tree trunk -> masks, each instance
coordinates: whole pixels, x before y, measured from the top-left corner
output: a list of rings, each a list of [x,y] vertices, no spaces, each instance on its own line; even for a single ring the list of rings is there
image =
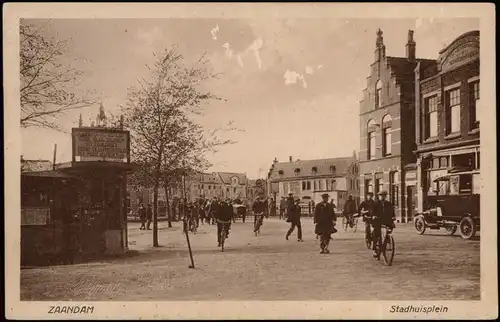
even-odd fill
[[[155,182],[154,186],[153,205],[153,247],[159,247],[158,236],[158,202],[159,182],[159,178],[155,178],[157,179]]]
[[[166,203],[166,207],[168,224],[168,228],[172,228],[172,222],[170,205],[169,198],[169,188],[168,181],[167,177],[165,177],[164,182],[165,191]]]

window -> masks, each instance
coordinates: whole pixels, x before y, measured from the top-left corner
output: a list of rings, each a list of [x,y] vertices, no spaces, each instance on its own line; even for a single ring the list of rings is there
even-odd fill
[[[375,93],[375,107],[376,109],[381,107],[382,103],[381,101],[382,83],[379,79],[376,84]]]
[[[441,157],[440,160],[440,167],[443,168],[447,168],[448,166],[448,157]]]
[[[465,175],[461,175],[459,178],[459,193],[470,193],[472,188],[472,176],[471,174],[467,174]]]
[[[469,114],[470,124],[470,130],[475,129],[479,127],[479,118],[478,113],[479,115],[480,101],[480,96],[479,81],[477,81],[469,83],[469,94],[470,100],[469,104],[470,108]]]
[[[281,177],[282,176],[284,175],[284,171],[283,170],[279,170],[278,173]]]
[[[446,128],[447,134],[460,132],[460,89],[454,89],[446,92],[446,107],[447,105],[446,114]]]
[[[307,181],[306,188],[307,190],[311,190],[311,181]]]
[[[383,125],[382,137],[383,135],[383,156],[390,156],[392,152],[392,136],[391,132],[392,128],[392,119],[390,115],[385,115],[382,121]]]
[[[397,207],[399,204],[399,187],[397,181],[396,183],[396,178],[397,172],[391,172],[389,176],[390,192],[389,190],[390,198],[390,202],[391,202],[393,206]]]
[[[424,116],[424,139],[428,139],[433,137],[437,137],[438,133],[438,127],[437,96],[432,96],[424,100],[424,109],[425,107]]]
[[[314,191],[317,191],[318,189],[318,181],[314,181]]]
[[[326,190],[328,191],[331,190],[331,184],[329,180],[326,180],[325,182],[326,186]]]
[[[304,180],[302,183],[302,189],[303,191],[306,190],[306,183]]]
[[[376,154],[376,144],[375,137],[376,125],[375,121],[372,119],[368,121],[367,126],[367,159],[369,160],[375,158]]]
[[[383,179],[379,179],[381,178],[377,179],[376,180],[375,186],[376,184],[376,189],[375,193],[378,193],[383,190]]]
[[[320,180],[319,183],[319,190],[324,190],[326,185],[326,183],[327,181]]]
[[[317,173],[317,167],[315,166],[313,167],[312,167],[311,171],[313,175],[316,175]]]
[[[375,136],[375,132],[369,132],[368,135],[368,159],[374,159],[376,155]]]
[[[294,172],[297,177],[300,173],[300,169],[298,168],[297,167],[294,171]]]
[[[335,190],[336,188],[336,180],[331,180],[331,190]]]
[[[369,192],[373,193],[373,186],[372,179],[366,179],[365,182],[365,194]]]

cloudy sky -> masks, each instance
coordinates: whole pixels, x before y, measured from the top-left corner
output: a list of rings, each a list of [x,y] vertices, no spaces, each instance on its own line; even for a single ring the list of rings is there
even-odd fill
[[[393,19],[389,20],[359,19],[289,19],[285,20],[199,19],[55,19],[46,24],[44,33],[56,39],[69,39],[71,45],[68,58],[72,65],[86,72],[75,92],[95,91],[107,111],[116,115],[126,98],[127,88],[136,84],[138,78],[147,75],[146,65],[154,61],[152,53],[176,45],[189,63],[207,52],[215,71],[223,74],[222,78],[205,85],[227,101],[210,104],[202,121],[207,128],[215,128],[233,121],[241,131],[228,133],[226,137],[235,140],[237,144],[224,147],[215,155],[208,156],[213,164],[212,171],[246,172],[250,177],[265,176],[274,157],[283,162],[290,156],[303,159],[347,156],[359,148],[359,102],[374,55],[376,30],[382,28],[387,52],[389,56],[404,56],[408,29],[415,30],[414,36],[417,43],[417,56],[421,58],[437,58],[438,51],[462,33],[479,28],[478,19]],[[57,161],[62,162],[71,160],[71,140],[69,134],[37,129],[24,129],[22,151],[26,159],[52,159],[53,143],[58,145]],[[59,121],[66,131],[77,125],[79,111],[62,116]],[[94,118],[98,110],[97,106],[81,111],[85,123]],[[33,19],[31,23],[47,22]]]

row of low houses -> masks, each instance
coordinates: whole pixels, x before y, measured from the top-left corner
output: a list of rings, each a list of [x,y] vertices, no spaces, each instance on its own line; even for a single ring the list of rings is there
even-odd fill
[[[416,57],[416,43],[413,37],[413,31],[409,31],[405,57],[392,57],[387,55],[380,29],[377,34],[374,62],[370,65],[371,71],[367,79],[367,86],[363,91],[363,99],[360,103],[360,149],[359,158],[360,195],[363,199],[367,192],[377,192],[383,189],[388,191],[399,221],[408,222],[412,220],[416,212],[424,210],[427,196],[433,193],[432,180],[446,172],[452,167],[463,166],[470,168],[475,174],[472,185],[479,186],[480,146],[479,123],[480,98],[479,83],[479,31],[472,31],[461,35],[440,51],[437,59],[422,59]]]
[[[358,164],[355,152],[352,157],[346,157],[312,160],[293,160],[291,155],[288,162],[280,162],[275,158],[268,174],[268,187],[269,195],[277,200],[288,196],[289,192],[296,196],[300,197],[303,202],[312,201],[316,203],[321,202],[321,194],[328,193],[338,209],[343,209],[344,204],[350,194],[358,204],[359,202],[359,185]]]
[[[258,179],[252,180],[248,179],[245,173],[214,172],[212,173],[197,173],[188,176],[169,190],[169,201],[173,201],[173,206],[175,206],[176,202],[185,196],[188,202],[192,202],[198,198],[204,198],[211,199],[215,197],[222,199],[229,198],[233,200],[237,198],[244,200],[254,200],[257,195],[264,185],[262,179]],[[130,185],[127,187],[130,203],[130,207],[129,212],[135,213],[141,203],[145,205],[153,203],[153,191],[150,189]],[[164,189],[160,189],[158,197],[159,203],[159,216],[166,215],[166,205],[167,197]]]

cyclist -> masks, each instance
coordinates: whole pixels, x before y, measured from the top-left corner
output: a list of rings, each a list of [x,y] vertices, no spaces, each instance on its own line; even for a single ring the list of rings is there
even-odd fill
[[[365,232],[366,236],[370,236],[371,232],[370,221],[368,218],[372,216],[375,205],[375,201],[373,199],[373,193],[369,191],[366,195],[366,200],[361,203],[358,210],[358,216],[363,216],[363,220],[365,223]]]
[[[254,214],[254,232],[256,232],[259,230],[258,227],[262,226],[263,222],[263,218],[266,211],[267,206],[265,201],[265,197],[263,195],[259,195],[252,205],[252,210]],[[257,222],[258,220],[259,224],[257,226]]]
[[[394,222],[396,220],[393,206],[390,202],[386,200],[387,196],[387,191],[381,191],[378,193],[379,199],[375,204],[373,212],[374,218],[372,221],[374,239],[373,246],[373,256],[377,258],[376,248],[375,246],[381,235],[381,226],[384,225],[388,227],[390,233],[395,227]]]
[[[225,226],[228,233],[226,237],[228,237],[231,226],[232,216],[233,218],[233,212],[232,207],[229,202],[231,201],[229,200],[224,201],[226,202],[222,202],[221,201],[219,210],[216,212],[214,214],[217,224],[217,236],[218,248],[219,246],[220,248],[221,244],[220,238],[222,230]]]
[[[352,197],[353,196],[349,195],[347,200],[344,206],[343,212],[343,216],[347,219],[347,222],[350,227],[353,227],[354,222],[353,221],[353,217],[354,215],[357,211],[355,202]]]

